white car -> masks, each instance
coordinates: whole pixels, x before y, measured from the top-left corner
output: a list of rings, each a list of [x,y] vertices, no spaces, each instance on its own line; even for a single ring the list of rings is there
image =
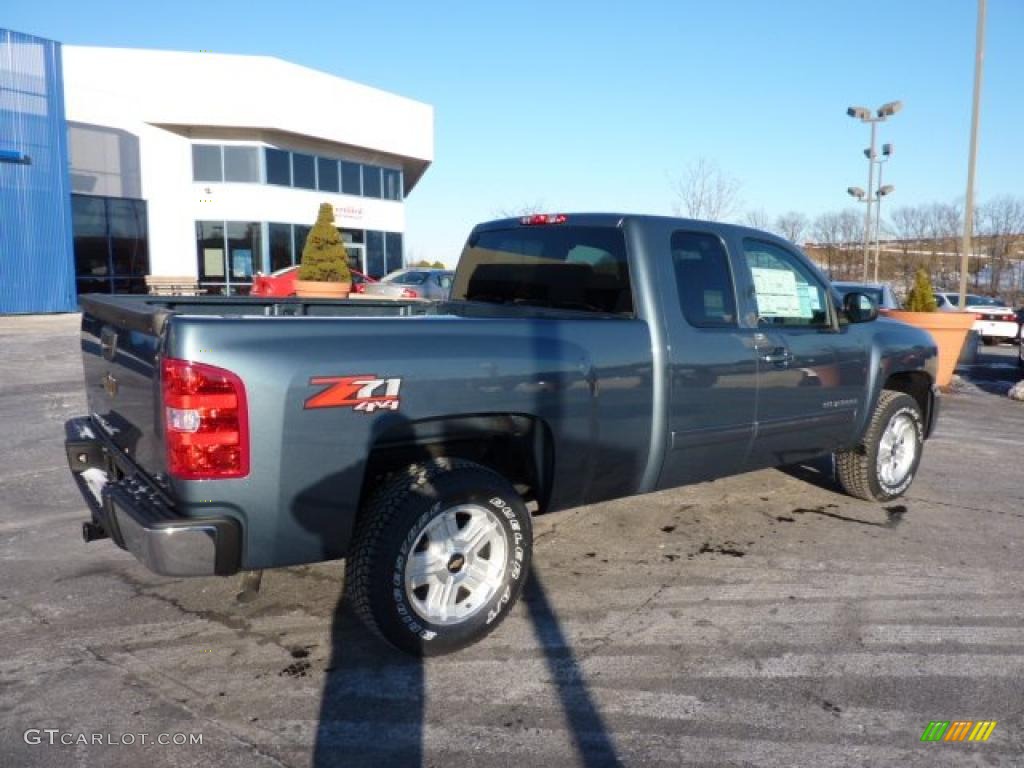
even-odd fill
[[[966,310],[977,315],[972,329],[978,333],[984,344],[991,345],[1001,341],[1012,341],[1016,339],[1020,331],[1015,312],[997,299],[971,294],[966,294]],[[935,293],[939,311],[959,311],[959,294],[950,292]]]

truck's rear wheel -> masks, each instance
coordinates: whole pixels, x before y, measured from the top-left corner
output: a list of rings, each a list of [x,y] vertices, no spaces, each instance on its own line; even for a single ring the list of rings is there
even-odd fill
[[[498,474],[474,462],[444,459],[412,466],[394,475],[375,493],[361,513],[346,570],[346,590],[356,612],[372,630],[403,651],[417,655],[436,655],[458,650],[483,638],[499,624],[521,593],[531,558],[532,530],[530,514],[510,483]]]
[[[924,425],[920,408],[914,398],[902,392],[883,390],[861,443],[853,449],[835,454],[838,479],[844,490],[851,496],[870,501],[887,501],[901,496],[911,485],[919,464],[923,446]]]

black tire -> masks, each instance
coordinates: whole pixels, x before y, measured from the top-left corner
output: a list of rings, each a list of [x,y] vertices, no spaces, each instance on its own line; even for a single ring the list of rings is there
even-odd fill
[[[391,476],[373,495],[360,513],[346,567],[346,593],[357,615],[372,631],[399,649],[416,656],[432,656],[453,652],[481,640],[498,626],[521,595],[530,565],[532,550],[532,521],[529,511],[510,483],[496,472],[470,461],[440,459],[427,463],[413,465]],[[486,515],[492,514],[504,530],[505,554],[501,583],[487,600],[462,622],[442,624],[430,622],[413,606],[417,595],[410,593],[405,580],[405,567],[412,550],[429,523],[456,505],[475,505]]]
[[[919,465],[923,446],[924,424],[921,410],[914,398],[902,392],[883,390],[862,441],[853,449],[835,453],[835,459],[838,481],[848,495],[865,500],[884,502],[901,496],[911,485]],[[879,472],[878,457],[882,436],[894,419],[905,414],[911,419],[915,454],[908,471],[894,484],[887,484]]]

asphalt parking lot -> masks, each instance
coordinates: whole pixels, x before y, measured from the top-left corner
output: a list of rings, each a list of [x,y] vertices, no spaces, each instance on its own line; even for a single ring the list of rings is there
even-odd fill
[[[983,349],[981,365],[943,404],[942,417],[910,495],[896,504],[874,505],[841,496],[822,467],[760,472],[698,486],[538,518],[534,572],[525,598],[490,639],[457,655],[420,662],[385,649],[358,626],[341,600],[342,566],[337,563],[267,572],[259,600],[236,603],[237,579],[183,580],[154,576],[107,541],[84,545],[78,532],[86,510],[65,468],[62,421],[85,412],[74,315],[0,319],[0,417],[6,438],[0,452],[0,766],[595,766],[599,765],[832,766],[1024,766],[1024,482],[1024,406],[1002,395],[1019,376],[1011,347]],[[987,743],[921,743],[922,732],[932,720],[998,720]],[[202,745],[142,745],[139,736],[202,734]],[[59,744],[64,735],[98,734],[135,744]],[[54,746],[45,733],[25,737],[27,730],[58,729]]]

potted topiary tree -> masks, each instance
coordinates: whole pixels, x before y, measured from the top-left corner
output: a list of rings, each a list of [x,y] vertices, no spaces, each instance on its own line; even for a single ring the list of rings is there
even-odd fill
[[[332,204],[324,203],[320,205],[316,222],[308,234],[302,253],[301,262],[296,281],[296,293],[299,297],[312,298],[347,298],[351,290],[351,275],[346,251],[339,232],[334,225],[334,216]]]
[[[955,367],[961,353],[965,340],[975,321],[975,314],[965,312],[939,312],[928,272],[923,267],[917,269],[914,285],[908,295],[906,310],[890,310],[886,316],[928,331],[934,339],[938,348],[938,367],[935,382],[941,387],[946,387],[950,384]]]

